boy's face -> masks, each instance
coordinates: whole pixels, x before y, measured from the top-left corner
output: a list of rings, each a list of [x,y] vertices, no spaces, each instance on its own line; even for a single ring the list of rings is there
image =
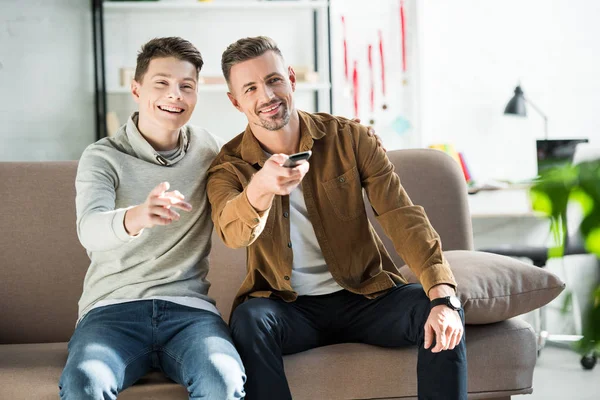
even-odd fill
[[[131,88],[134,98],[139,107],[139,118],[144,120],[144,124],[153,126],[159,130],[175,131],[179,129],[189,121],[197,101],[197,72],[195,67],[192,63],[171,57],[157,58],[151,60],[141,82],[133,81]]]
[[[247,116],[249,124],[256,125],[271,131],[275,131],[281,129],[289,123],[291,113],[294,109],[293,94],[296,83],[295,73],[291,67],[286,68],[283,59],[273,51],[267,51],[266,53],[253,59],[242,62],[233,66],[230,72],[230,87],[231,91],[228,95],[233,105]]]

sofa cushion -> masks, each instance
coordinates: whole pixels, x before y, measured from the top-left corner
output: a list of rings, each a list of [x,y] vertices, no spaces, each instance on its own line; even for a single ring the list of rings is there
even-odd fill
[[[67,343],[46,343],[42,344],[28,344],[0,345],[0,399],[23,400],[27,399],[46,400],[57,400],[59,396],[58,382],[67,358]],[[187,390],[169,380],[161,373],[153,372],[141,379],[139,383],[119,394],[119,400],[136,400],[140,399],[155,400],[175,400],[187,399]]]
[[[323,347],[284,357],[286,371],[294,399],[332,399],[411,398],[416,395],[416,372],[417,352],[415,348],[388,349],[362,344],[342,344]],[[535,337],[529,325],[521,320],[514,319],[491,325],[468,326],[466,331],[469,368],[469,391],[475,398],[498,397],[493,395],[501,392],[503,396],[520,393],[531,393],[533,367],[536,360],[536,348]],[[67,343],[0,345],[0,399],[20,400],[25,399],[58,399],[58,381],[67,357]],[[152,373],[119,395],[119,399],[187,399],[187,392],[180,386],[168,381],[161,373]]]
[[[458,285],[457,291],[463,305],[467,324],[484,324],[502,321],[528,312],[547,304],[561,293],[565,285],[557,276],[545,270],[509,257],[484,252],[466,251],[457,250],[444,253],[451,267]],[[411,282],[418,282],[417,278],[408,267],[401,267],[401,274]]]

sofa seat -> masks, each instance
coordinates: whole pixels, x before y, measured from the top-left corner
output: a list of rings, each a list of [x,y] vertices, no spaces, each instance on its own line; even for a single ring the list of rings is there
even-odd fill
[[[314,349],[285,357],[285,365],[294,400],[376,399],[395,398],[416,398],[416,367],[417,351],[413,348],[391,350],[363,344],[341,344]],[[467,326],[467,350],[469,366],[469,391],[471,399],[495,397],[501,398],[515,394],[531,393],[532,372],[535,361],[535,337],[530,325],[516,318],[495,324]],[[67,356],[67,343],[46,343],[42,344],[17,344],[0,346],[0,399],[31,399],[42,400],[58,398],[58,381]],[[154,371],[120,395],[118,399],[187,399],[186,390]],[[311,385],[303,384],[311,381]]]

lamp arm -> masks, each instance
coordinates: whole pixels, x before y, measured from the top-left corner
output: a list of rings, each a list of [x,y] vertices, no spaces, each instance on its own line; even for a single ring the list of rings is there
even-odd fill
[[[546,114],[537,106],[527,98],[523,97],[527,104],[529,104],[544,120],[544,129],[545,135],[544,139],[548,141],[548,118]]]

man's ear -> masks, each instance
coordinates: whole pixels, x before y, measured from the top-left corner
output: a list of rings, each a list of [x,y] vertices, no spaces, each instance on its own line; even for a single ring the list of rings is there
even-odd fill
[[[296,83],[297,83],[294,69],[290,66],[288,68],[288,75],[292,88],[293,91],[295,91],[296,87]]]
[[[227,95],[229,99],[232,104],[238,111],[243,112],[240,106],[238,101],[235,98],[231,92],[227,92]]]
[[[140,87],[140,82],[139,84],[136,80],[132,80],[131,82],[130,89],[135,102],[139,104],[140,100],[140,93],[139,95]]]

